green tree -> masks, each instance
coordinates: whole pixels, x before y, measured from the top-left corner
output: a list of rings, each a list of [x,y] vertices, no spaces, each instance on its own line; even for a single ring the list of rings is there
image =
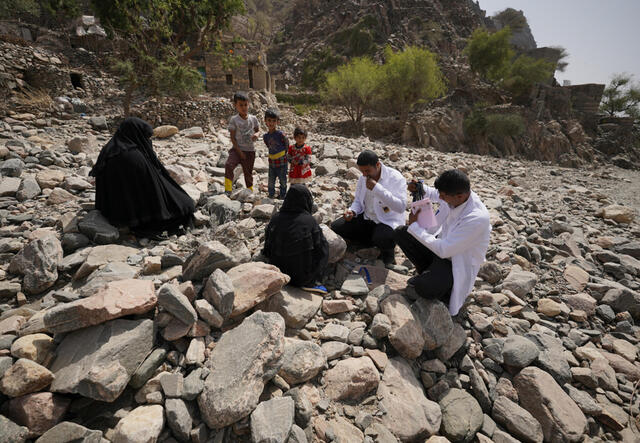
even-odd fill
[[[334,72],[327,74],[326,79],[321,91],[324,100],[328,103],[343,107],[355,125],[361,124],[364,112],[370,108],[377,97],[377,93],[380,87],[380,81],[381,67],[368,58],[355,58],[347,64],[341,66]]]
[[[479,74],[484,78],[492,82],[497,82],[502,80],[509,71],[510,64],[514,54],[510,44],[511,31],[509,27],[506,27],[501,30],[494,33],[490,33],[486,30],[480,28],[475,30],[470,38],[466,47],[465,52],[468,57],[472,71]]]
[[[603,96],[600,107],[601,111],[606,113],[610,116],[625,115],[632,117],[637,120],[640,119],[640,86],[632,81],[633,76],[628,74],[615,74],[609,85],[604,89]]]
[[[554,64],[542,59],[535,59],[525,55],[521,55],[513,62],[509,69],[508,73],[502,83],[503,87],[515,97],[519,98],[524,96],[530,92],[532,87],[536,83],[543,82],[549,80],[553,74],[554,70]]]
[[[0,18],[8,18],[18,16],[24,14],[35,16],[39,16],[40,12],[39,3],[35,0],[4,0],[0,2]]]
[[[112,37],[123,37],[127,44],[118,56],[120,61],[115,67],[125,88],[124,112],[128,115],[131,98],[134,92],[143,88],[152,94],[169,95],[182,95],[192,92],[199,92],[202,88],[201,76],[188,64],[194,57],[217,47],[220,31],[229,25],[232,16],[243,13],[245,9],[243,0],[92,0],[92,5],[96,14]]]
[[[446,91],[445,80],[438,65],[436,55],[427,49],[411,46],[401,51],[395,52],[388,46],[385,50],[385,62],[382,68],[381,85],[381,93],[383,101],[387,107],[399,113],[402,121],[406,121],[408,114],[416,104],[429,102],[443,95]]]
[[[0,3],[0,18],[6,18],[17,17],[23,15],[28,15],[34,17],[40,17],[45,14],[53,18],[69,18],[79,15],[81,11],[79,0],[3,0]]]

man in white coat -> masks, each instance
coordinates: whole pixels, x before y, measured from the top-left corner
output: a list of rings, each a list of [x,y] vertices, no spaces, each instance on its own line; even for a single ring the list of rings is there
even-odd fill
[[[409,225],[397,228],[394,233],[395,241],[416,268],[416,275],[408,281],[420,297],[441,300],[448,305],[450,314],[457,315],[473,287],[479,269],[484,261],[490,238],[491,227],[488,211],[476,193],[471,191],[469,179],[464,172],[456,169],[446,171],[437,178],[434,184],[435,188],[423,185],[426,197],[440,205],[436,215],[437,226],[426,230],[416,223],[418,213],[409,215]],[[414,192],[420,184],[413,182],[409,184],[409,191]]]
[[[353,240],[365,246],[377,246],[381,251],[382,259],[384,263],[389,265],[395,263],[394,252],[395,247],[394,236],[394,228],[405,224],[405,213],[407,201],[406,181],[400,172],[381,163],[376,153],[366,149],[358,155],[357,165],[363,175],[358,179],[353,203],[344,213],[342,217],[332,223],[331,229],[346,240]]]

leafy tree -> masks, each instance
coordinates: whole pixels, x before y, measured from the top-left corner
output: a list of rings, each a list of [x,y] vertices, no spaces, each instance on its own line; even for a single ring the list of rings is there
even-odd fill
[[[377,93],[380,87],[380,81],[381,67],[368,58],[355,58],[347,64],[341,66],[334,72],[327,74],[325,83],[322,88],[322,97],[329,103],[343,107],[353,122],[357,125],[361,123],[364,112],[371,107],[377,97]]]
[[[475,30],[469,40],[465,50],[472,70],[491,82],[497,82],[503,79],[505,75],[509,72],[509,67],[514,54],[510,44],[511,31],[509,27],[506,27],[501,30],[494,33],[490,33],[486,30],[480,28]]]
[[[400,113],[401,121],[406,121],[408,113],[419,103],[429,102],[443,95],[446,91],[445,80],[437,63],[436,55],[427,49],[411,46],[401,51],[395,52],[388,46],[385,50],[385,62],[382,68],[381,93],[385,104],[391,109]]]
[[[542,59],[535,59],[525,55],[520,55],[512,64],[507,75],[503,82],[503,87],[507,90],[512,93],[514,97],[521,97],[527,94],[535,83],[542,82],[550,79],[554,71],[554,64]]]
[[[39,5],[36,0],[4,0],[0,2],[0,18],[8,18],[22,14],[26,14],[34,16],[38,16],[40,12]]]
[[[567,65],[568,67],[568,61],[567,63],[566,59],[569,55],[565,47],[559,46],[552,46],[552,48],[558,51],[558,56],[556,66],[556,70],[560,72],[565,72]]]
[[[67,18],[74,17],[80,14],[81,10],[79,0],[2,0],[0,3],[0,18],[9,18],[24,15],[28,15],[34,17],[40,17],[45,14],[50,17],[55,18]]]
[[[506,8],[506,9],[496,14],[494,18],[501,22],[505,26],[509,26],[512,30],[517,31],[521,30],[528,26],[528,23],[526,18],[522,12],[511,8]]]
[[[604,89],[602,101],[600,107],[601,111],[606,113],[610,116],[622,115],[626,115],[635,119],[640,119],[640,86],[632,82],[632,75],[626,74],[615,74],[609,85]]]
[[[229,25],[232,16],[245,12],[243,0],[92,0],[92,5],[96,14],[112,37],[123,37],[127,45],[118,56],[120,61],[114,67],[121,77],[121,82],[125,88],[124,113],[128,114],[132,93],[143,88],[151,93],[158,94],[183,95],[189,92],[198,92],[202,87],[202,79],[195,69],[189,66],[190,60],[206,51],[218,48],[219,32]]]
[[[343,62],[343,58],[333,53],[332,49],[324,47],[323,49],[314,51],[304,60],[302,65],[301,82],[303,86],[317,88],[325,81],[326,72],[337,67]]]

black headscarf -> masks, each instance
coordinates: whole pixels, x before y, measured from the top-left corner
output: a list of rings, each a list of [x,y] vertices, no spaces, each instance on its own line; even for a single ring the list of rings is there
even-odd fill
[[[292,184],[286,194],[281,210],[283,212],[294,212],[292,213],[305,212],[311,215],[313,206],[313,198],[308,188],[302,184]]]
[[[152,147],[151,137],[153,134],[153,129],[150,124],[136,117],[128,117],[122,122],[114,135],[108,143],[102,149],[94,166],[89,174],[94,177],[100,175],[106,164],[107,160],[129,150],[138,149],[155,165],[160,167],[160,163]]]

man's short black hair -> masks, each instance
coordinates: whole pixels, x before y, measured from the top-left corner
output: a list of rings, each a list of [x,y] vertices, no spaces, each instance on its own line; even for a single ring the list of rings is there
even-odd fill
[[[299,136],[297,135],[302,135],[306,137],[307,137],[307,130],[301,127],[296,127],[294,130],[294,137]]]
[[[280,116],[278,110],[271,108],[270,108],[265,111],[265,116],[264,114],[265,119],[271,118],[273,119],[280,120]]]
[[[379,160],[379,159],[376,153],[370,150],[363,150],[359,155],[357,159],[357,166],[376,166]]]
[[[249,101],[248,95],[246,93],[238,91],[238,92],[235,93],[233,97],[233,102],[234,104],[239,101]]]
[[[434,185],[437,190],[449,195],[453,195],[462,194],[470,192],[470,182],[468,176],[462,171],[458,169],[452,169],[444,172],[436,179]]]

